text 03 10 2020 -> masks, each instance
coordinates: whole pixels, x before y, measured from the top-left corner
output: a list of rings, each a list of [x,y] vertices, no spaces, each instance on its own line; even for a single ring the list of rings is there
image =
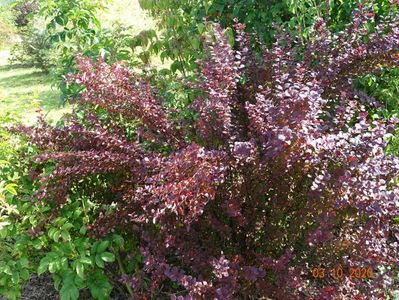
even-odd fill
[[[374,278],[373,268],[369,267],[346,267],[339,266],[332,268],[316,267],[312,268],[311,272],[313,277],[318,279],[322,279],[329,276],[337,280],[343,279],[344,277],[348,277],[352,280],[361,279],[369,279]]]

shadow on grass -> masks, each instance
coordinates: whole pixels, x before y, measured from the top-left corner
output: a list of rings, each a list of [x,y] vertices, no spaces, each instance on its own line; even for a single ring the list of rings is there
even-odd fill
[[[32,68],[34,67],[29,65],[23,64],[7,64],[5,65],[0,65],[0,72],[6,72],[11,71],[17,69],[23,69]]]
[[[19,87],[31,87],[39,83],[44,83],[47,78],[46,77],[44,73],[39,71],[34,71],[36,72],[25,73],[27,74],[15,75],[11,76],[0,79],[0,85],[4,86],[5,87],[10,87],[14,88]]]
[[[51,87],[52,81],[52,75],[44,72],[37,68],[33,68],[22,64],[14,64],[10,65],[9,62],[4,62],[0,60],[0,111],[10,112],[13,116],[17,116],[23,124],[33,125],[36,120],[37,114],[35,111],[39,105],[43,113],[48,121],[55,123],[64,113],[69,111],[68,104],[66,108],[60,101],[60,92],[55,88]]]
[[[1,102],[7,106],[16,108],[21,105],[24,105],[31,100],[35,99],[39,100],[41,106],[44,111],[57,110],[62,108],[62,106],[59,97],[59,91],[51,89],[50,84],[51,79],[49,75],[34,69],[26,69],[26,73],[20,74],[11,74],[8,76],[0,78],[0,89],[9,90],[8,96],[1,97],[1,92],[0,94]],[[0,72],[2,70],[0,66]],[[12,71],[15,68],[11,68]]]
[[[35,99],[39,100],[41,108],[45,111],[57,110],[64,108],[60,100],[59,92],[55,90],[49,89],[36,93],[30,92],[13,93],[8,96],[4,97],[0,97],[0,103],[7,106],[16,108],[22,105],[26,105]]]

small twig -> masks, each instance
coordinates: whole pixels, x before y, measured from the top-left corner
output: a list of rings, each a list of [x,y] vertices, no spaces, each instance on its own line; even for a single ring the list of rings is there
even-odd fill
[[[124,267],[121,259],[119,253],[119,251],[116,251],[112,248],[111,248],[115,254],[115,255],[118,265],[121,275],[126,274],[127,274]],[[131,288],[128,284],[129,283],[125,283],[125,285],[131,297],[135,296]]]

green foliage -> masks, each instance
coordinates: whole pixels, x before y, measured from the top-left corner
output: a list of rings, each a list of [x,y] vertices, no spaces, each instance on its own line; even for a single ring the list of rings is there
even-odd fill
[[[14,39],[15,35],[15,27],[13,26],[12,19],[12,15],[9,9],[5,6],[0,5],[0,49],[4,48],[9,47],[11,41]]]
[[[158,20],[158,27],[162,33],[160,39],[155,40],[150,46],[149,52],[159,55],[162,61],[168,59],[172,60],[171,68],[173,72],[178,70],[184,73],[195,68],[195,61],[201,57],[201,46],[200,37],[205,31],[206,27],[203,18],[207,16],[211,7],[209,2],[195,1],[179,1],[178,3],[168,0],[157,1],[147,0],[139,0],[141,7],[149,12],[151,16]]]
[[[378,111],[384,117],[389,118],[399,111],[399,69],[395,68],[390,69],[384,68],[377,74],[368,75],[358,79],[356,83],[358,87],[369,95],[375,98],[379,102],[384,106]]]
[[[132,45],[133,43],[133,36],[131,33],[131,26],[125,26],[119,23],[114,23],[111,28],[107,29],[102,29],[98,34],[97,39],[97,43],[91,48],[91,53],[86,53],[90,56],[94,57],[100,55],[105,58],[105,60],[112,62],[123,61],[130,62],[134,60],[133,53],[134,53]]]
[[[47,27],[51,34],[51,41],[61,48],[64,55],[68,55],[76,51],[82,51],[86,49],[86,47],[94,42],[96,32],[98,32],[100,28],[99,20],[97,19],[96,12],[102,7],[99,1],[90,1],[86,0],[82,1],[69,1],[54,0],[42,2],[40,13],[48,20]]]
[[[38,247],[44,247],[46,250],[45,256],[41,259],[37,269],[39,275],[47,271],[51,273],[56,287],[60,292],[61,299],[78,299],[80,289],[89,288],[92,294],[95,299],[107,299],[113,287],[104,273],[105,264],[115,261],[115,255],[111,252],[107,251],[112,244],[109,240],[95,241],[87,236],[87,231],[85,223],[88,221],[87,215],[93,206],[89,201],[83,200],[85,203],[84,209],[81,201],[72,201],[67,205],[63,207],[59,217],[55,219],[51,226],[46,228],[46,233],[38,243]]]
[[[12,116],[5,114],[1,114],[0,117],[0,219],[0,294],[5,296],[9,299],[17,299],[21,294],[21,288],[24,281],[28,279],[32,264],[28,246],[28,236],[24,230],[24,226],[30,223],[32,219],[33,206],[27,205],[26,199],[23,198],[24,190],[29,189],[29,184],[25,180],[26,165],[23,158],[19,156],[23,145],[20,140],[10,135],[3,127],[6,124],[16,121]],[[21,201],[18,200],[22,197]]]
[[[357,80],[356,83],[357,88],[374,98],[381,106],[378,110],[374,110],[374,119],[383,118],[388,119],[399,114],[399,68],[382,68],[378,74],[373,74],[362,77]],[[399,154],[399,131],[396,130],[387,149],[388,152],[392,153]]]
[[[64,104],[68,99],[77,95],[77,91],[73,86],[69,86],[65,81],[67,74],[74,73],[75,69],[74,56],[78,53],[83,53],[92,47],[97,41],[97,34],[101,29],[100,23],[96,14],[102,7],[100,1],[78,0],[69,1],[57,0],[41,1],[41,5],[40,14],[46,18],[46,26],[49,33],[49,42],[58,50],[59,54],[57,65],[56,76],[55,82],[59,87],[62,93],[61,99]]]
[[[158,20],[157,24],[161,34],[160,39],[151,45],[152,53],[159,54],[162,60],[170,58],[173,62],[171,66],[172,71],[180,70],[183,74],[196,68],[195,61],[201,57],[201,38],[207,31],[209,21],[220,23],[225,29],[233,42],[232,29],[236,21],[246,24],[248,32],[255,32],[261,41],[269,44],[273,41],[274,33],[274,24],[283,24],[289,22],[295,29],[298,24],[309,26],[317,14],[317,10],[308,10],[308,2],[298,1],[274,1],[243,0],[235,1],[231,0],[207,1],[200,0],[192,1],[186,0],[177,2],[170,0],[139,0],[141,7],[148,11],[150,15]],[[307,14],[299,14],[303,11]],[[294,18],[297,13],[298,18]]]
[[[285,0],[281,1],[275,0],[270,1],[250,0],[184,0],[180,1],[166,0],[139,0],[141,7],[157,20],[157,24],[160,31],[160,37],[151,44],[148,50],[152,53],[159,55],[162,60],[168,59],[172,60],[171,68],[173,72],[179,71],[184,74],[196,68],[195,61],[201,57],[201,38],[207,30],[209,22],[216,22],[222,25],[230,36],[230,41],[234,41],[233,33],[234,23],[239,22],[245,24],[247,32],[256,34],[253,38],[253,46],[257,45],[259,41],[269,46],[274,42],[276,26],[287,29],[294,35],[299,36],[303,44],[310,38],[313,24],[321,17],[328,18],[328,23],[331,29],[341,31],[350,20],[353,12],[360,0],[351,0],[347,1],[339,0]],[[385,15],[391,7],[390,0],[378,0],[373,2],[377,17]]]
[[[98,207],[87,198],[81,196],[76,192],[72,194],[67,204],[60,209],[56,217],[50,213],[51,206],[42,202],[30,201],[37,187],[32,178],[33,174],[28,174],[28,159],[38,153],[31,147],[26,146],[25,142],[9,133],[4,127],[18,121],[9,115],[0,115],[1,126],[0,131],[0,294],[10,299],[18,299],[21,295],[22,285],[34,273],[41,275],[46,272],[50,273],[53,279],[55,287],[59,290],[61,299],[70,300],[77,300],[82,289],[88,289],[94,299],[108,299],[113,287],[107,275],[107,265],[114,263],[117,256],[122,249],[132,250],[120,235],[112,234],[102,240],[94,240],[89,236],[87,225],[95,217]],[[49,165],[42,171],[46,173],[51,172],[53,166]],[[119,265],[123,268],[123,262],[119,258]]]
[[[35,67],[40,68],[43,72],[48,73],[55,63],[57,56],[52,49],[52,45],[49,39],[49,35],[37,13],[38,5],[35,0],[28,1],[22,0],[15,0],[8,9],[13,11],[13,22],[19,37],[20,41],[14,44],[11,50],[11,56],[8,61],[13,65],[19,64],[28,67]]]
[[[87,57],[96,59],[100,56],[109,63],[113,63],[117,61],[124,61],[128,63],[132,66],[137,66],[141,62],[135,58],[135,49],[139,47],[143,48],[150,42],[155,35],[152,31],[146,31],[135,37],[132,35],[132,27],[126,26],[119,23],[115,23],[109,28],[102,28],[97,15],[104,10],[104,1],[91,1],[87,0],[83,1],[77,0],[73,1],[51,0],[53,1],[42,1],[41,13],[46,19],[47,29],[49,33],[49,41],[57,51],[58,59],[55,74],[56,82],[62,94],[61,99],[62,103],[76,98],[80,91],[79,87],[73,84],[69,84],[66,79],[68,74],[76,73],[75,58],[76,54],[80,53]],[[141,55],[143,61],[146,53],[143,51]]]

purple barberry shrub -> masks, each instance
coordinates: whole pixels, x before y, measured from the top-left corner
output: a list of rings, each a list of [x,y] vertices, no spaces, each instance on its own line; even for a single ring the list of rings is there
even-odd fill
[[[232,50],[220,27],[215,28],[216,43],[208,43],[208,58],[200,63],[197,86],[204,94],[189,107],[198,117],[193,125],[195,136],[187,143],[186,129],[178,127],[149,83],[123,65],[109,65],[80,57],[78,61],[81,72],[69,79],[85,87],[79,100],[84,119],[74,115],[66,119],[64,127],[54,128],[45,123],[26,130],[31,142],[44,152],[35,159],[38,164],[54,163],[53,172],[41,177],[36,199],[63,205],[73,187],[99,204],[115,206],[111,213],[100,212],[92,226],[91,236],[100,237],[116,230],[127,237],[135,235],[140,241],[139,250],[145,259],[140,272],[124,277],[124,281],[131,284],[138,298],[147,294],[160,298],[159,289],[172,280],[179,288],[168,287],[173,299],[350,299],[382,299],[397,286],[399,228],[394,219],[399,216],[399,158],[384,152],[398,120],[373,119],[368,112],[377,101],[352,87],[355,77],[373,72],[384,66],[398,66],[399,18],[390,14],[370,31],[372,21],[363,7],[354,13],[354,20],[344,31],[332,34],[321,19],[314,27],[314,39],[304,50],[282,32],[271,50],[265,50],[262,60],[256,60],[247,44],[242,25],[236,25],[239,50]],[[373,278],[349,278],[349,268],[372,268]],[[102,190],[94,189],[86,178],[103,175]],[[328,271],[341,266],[346,275],[340,280],[333,279]],[[325,268],[324,278],[313,278],[312,268]],[[128,136],[122,123],[134,126],[135,133]]]

